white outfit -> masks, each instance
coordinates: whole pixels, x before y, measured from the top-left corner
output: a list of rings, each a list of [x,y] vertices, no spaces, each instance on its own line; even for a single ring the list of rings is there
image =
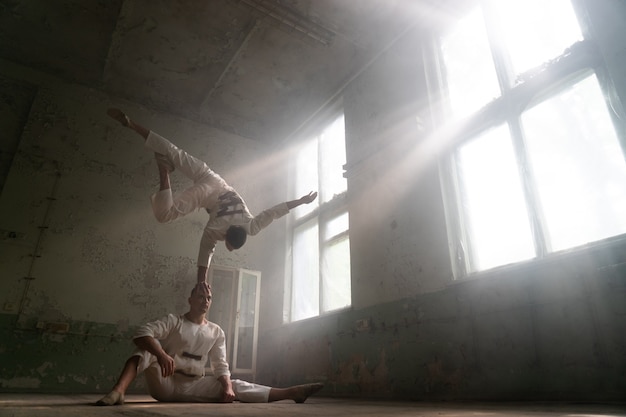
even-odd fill
[[[206,209],[210,217],[202,235],[198,257],[198,266],[208,267],[217,241],[224,240],[227,229],[232,225],[243,227],[249,235],[256,235],[273,221],[287,214],[289,210],[286,203],[282,203],[264,211],[256,216],[252,216],[241,196],[218,175],[203,162],[181,150],[166,139],[154,132],[150,132],[145,142],[145,146],[157,153],[163,154],[176,168],[193,181],[192,186],[173,196],[170,189],[159,191],[152,196],[152,205],[155,216],[159,222],[168,222],[202,208]]]
[[[149,336],[158,340],[165,351],[174,359],[176,372],[172,376],[163,377],[156,357],[147,351],[138,350],[133,354],[140,357],[137,373],[144,373],[150,395],[158,401],[209,402],[221,401],[223,391],[218,376],[231,376],[226,358],[225,336],[223,330],[216,324],[208,321],[201,325],[191,322],[184,317],[171,314],[162,319],[145,324],[138,329],[134,338]],[[270,387],[233,379],[231,383],[237,400],[244,402],[268,402]],[[205,375],[205,365],[209,358],[213,375]]]

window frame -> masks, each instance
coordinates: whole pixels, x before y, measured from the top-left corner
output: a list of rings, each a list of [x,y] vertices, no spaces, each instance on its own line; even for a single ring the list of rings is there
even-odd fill
[[[318,200],[318,206],[308,213],[296,218],[293,214],[289,216],[288,226],[291,243],[291,254],[286,261],[286,278],[283,322],[286,324],[298,322],[333,313],[350,308],[352,304],[351,287],[350,291],[350,303],[346,306],[328,310],[324,310],[324,283],[325,279],[323,264],[326,250],[335,243],[347,238],[349,243],[349,227],[344,231],[327,237],[324,228],[329,222],[345,214],[349,215],[349,210],[347,196],[347,189],[340,194],[336,194],[327,201],[323,202],[323,191],[321,187],[322,172],[323,168],[321,136],[325,130],[343,116],[345,128],[345,114],[340,104],[335,104],[315,126],[316,127],[308,130],[309,134],[300,136],[316,141],[317,146]],[[318,262],[319,266],[318,287],[318,313],[309,317],[294,319],[293,314],[294,283],[293,276],[293,271],[295,254],[293,250],[297,229],[310,222],[316,222],[318,230]],[[347,153],[347,146],[344,127],[344,145]],[[293,165],[290,172],[295,172],[298,167]],[[345,179],[345,161],[342,170]],[[291,189],[295,188],[295,184],[291,184]]]
[[[447,143],[439,163],[439,168],[453,276],[453,280],[463,279],[496,268],[503,268],[511,265],[503,265],[483,270],[472,269],[470,261],[472,257],[464,211],[460,204],[460,192],[459,175],[456,162],[456,151],[465,143],[492,128],[502,125],[508,126],[515,151],[519,173],[522,179],[523,191],[535,249],[535,258],[514,263],[532,262],[557,253],[551,251],[546,223],[541,210],[533,173],[527,162],[521,119],[523,113],[537,103],[557,95],[562,91],[591,75],[595,74],[605,98],[622,152],[625,148],[625,135],[618,122],[623,115],[616,113],[607,96],[613,85],[599,50],[588,32],[586,22],[580,22],[583,40],[575,42],[560,55],[516,77],[506,56],[501,50],[487,16],[489,12],[485,11],[485,24],[492,57],[502,94],[488,103],[453,127],[447,127],[440,140]],[[431,120],[433,127],[446,125],[449,121],[444,104],[447,99],[445,76],[445,65],[440,42],[445,33],[433,31],[432,36],[422,44],[427,88],[431,105]],[[592,243],[600,244],[607,239]],[[572,4],[576,14],[576,4]]]

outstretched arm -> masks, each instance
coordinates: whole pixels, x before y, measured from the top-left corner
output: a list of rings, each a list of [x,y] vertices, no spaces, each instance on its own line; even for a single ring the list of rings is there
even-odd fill
[[[197,273],[197,283],[199,284],[204,283],[205,285],[208,281],[208,267],[204,266],[198,266]]]
[[[308,204],[315,200],[317,196],[317,192],[310,192],[309,194],[305,195],[298,199],[281,203],[260,213],[250,222],[248,231],[249,235],[256,235],[264,228],[268,226],[274,220],[286,215],[290,210],[303,204]]]
[[[308,204],[315,200],[316,198],[318,193],[313,191],[306,195],[305,195],[298,199],[286,202],[287,206],[290,210],[294,208],[303,204]]]
[[[208,282],[207,278],[209,266],[210,265],[216,244],[219,238],[219,233],[209,227],[210,221],[205,228],[200,243],[197,264],[197,283]]]

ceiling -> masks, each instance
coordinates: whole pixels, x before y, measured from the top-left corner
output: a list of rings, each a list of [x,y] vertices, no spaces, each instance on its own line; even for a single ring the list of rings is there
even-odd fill
[[[290,136],[399,36],[423,17],[437,0],[0,0],[0,58],[73,82],[95,88],[153,109],[185,117],[246,137],[270,143]]]

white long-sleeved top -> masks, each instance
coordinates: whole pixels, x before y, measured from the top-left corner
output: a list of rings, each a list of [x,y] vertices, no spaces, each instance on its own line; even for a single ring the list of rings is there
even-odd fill
[[[242,226],[249,235],[255,235],[275,220],[285,215],[290,211],[286,203],[281,203],[262,212],[255,216],[250,213],[246,204],[239,194],[202,161],[178,148],[166,139],[154,132],[150,132],[145,143],[146,147],[167,157],[174,167],[193,181],[193,185],[173,196],[171,189],[161,190],[151,196],[154,215],[159,222],[168,222],[202,208],[206,209],[210,216],[201,239],[197,262],[198,266],[208,267],[217,242],[225,239],[226,232],[231,225]]]
[[[211,211],[211,216],[203,232],[200,244],[198,258],[198,266],[204,266],[208,267],[217,242],[225,239],[226,232],[230,226],[240,226],[244,228],[248,234],[252,236],[257,234],[275,220],[287,214],[289,210],[286,203],[282,203],[275,206],[260,213],[256,216],[251,215],[244,203],[241,203],[242,212],[220,216],[214,215]]]
[[[206,375],[204,368],[209,358],[214,377],[218,378],[225,375],[230,376],[230,371],[226,356],[226,345],[224,332],[217,324],[207,321],[203,324],[197,324],[188,320],[182,315],[169,314],[163,318],[140,326],[135,333],[134,339],[146,336],[152,337],[158,340],[163,348],[175,361],[175,369],[189,375],[202,376]]]

